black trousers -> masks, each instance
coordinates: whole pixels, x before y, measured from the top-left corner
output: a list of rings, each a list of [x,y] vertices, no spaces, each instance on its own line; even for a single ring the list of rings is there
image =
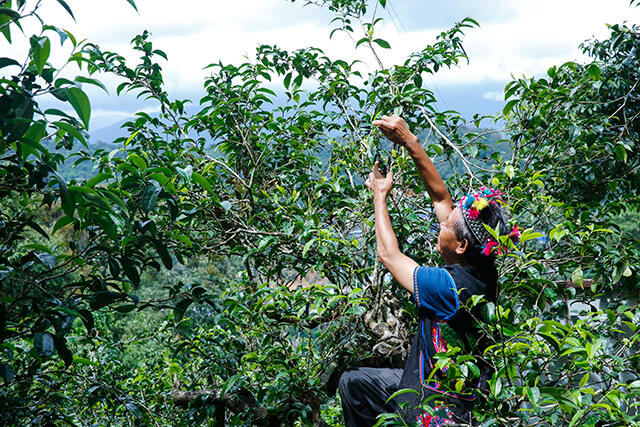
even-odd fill
[[[398,390],[399,384],[403,373],[402,369],[367,368],[363,367],[347,371],[339,379],[339,390],[346,427],[370,427],[376,424],[376,418],[379,414],[396,412],[393,402],[386,404],[387,399]]]
[[[416,417],[424,413],[416,406],[420,405],[420,398],[411,394],[404,396],[409,398],[414,397],[413,406],[399,408],[396,400],[386,403],[390,396],[401,388],[400,383],[403,373],[403,369],[368,368],[364,367],[346,371],[339,379],[339,390],[346,427],[370,427],[376,424],[378,415],[385,413],[398,413],[404,420],[417,421]],[[464,425],[473,425],[471,417],[472,402],[464,402],[458,399],[444,397],[438,394],[439,401],[444,401],[434,408],[436,414],[432,417],[426,414],[421,420],[424,425],[439,426],[451,423],[458,423]]]

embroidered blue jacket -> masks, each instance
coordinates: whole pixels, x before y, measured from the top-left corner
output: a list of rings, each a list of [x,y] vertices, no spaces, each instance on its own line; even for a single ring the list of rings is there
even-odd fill
[[[417,267],[414,272],[414,300],[418,307],[419,316],[418,329],[406,362],[399,388],[411,388],[419,393],[403,393],[394,400],[399,406],[404,402],[402,414],[406,421],[415,421],[416,417],[423,413],[417,407],[423,402],[428,401],[433,408],[437,401],[443,401],[455,413],[465,414],[472,409],[476,396],[471,392],[456,393],[453,389],[453,385],[441,384],[439,376],[429,377],[435,365],[434,356],[437,352],[447,351],[448,347],[453,345],[461,347],[466,353],[481,355],[486,345],[486,339],[474,324],[474,316],[479,316],[480,305],[470,313],[465,309],[465,302],[474,295],[483,295],[486,301],[495,302],[497,283],[497,272],[494,266],[490,265],[483,271],[472,267],[456,265],[449,265],[442,267]],[[481,373],[478,383],[472,386],[484,388],[491,373],[488,367],[482,365],[481,358],[475,357],[479,362]],[[455,342],[447,343],[453,338]]]

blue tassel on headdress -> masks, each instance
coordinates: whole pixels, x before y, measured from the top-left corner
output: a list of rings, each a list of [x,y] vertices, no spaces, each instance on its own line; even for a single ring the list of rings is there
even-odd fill
[[[474,196],[466,196],[465,198],[464,205],[463,205],[465,210],[468,209],[470,209],[476,199]]]

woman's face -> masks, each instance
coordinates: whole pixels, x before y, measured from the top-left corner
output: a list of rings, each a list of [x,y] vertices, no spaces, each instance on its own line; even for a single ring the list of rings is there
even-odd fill
[[[440,231],[436,246],[436,249],[442,256],[447,263],[453,263],[464,251],[462,253],[458,253],[458,249],[464,246],[464,242],[460,242],[456,237],[454,226],[456,222],[460,217],[462,211],[460,207],[457,207],[451,211],[446,220],[440,223]]]

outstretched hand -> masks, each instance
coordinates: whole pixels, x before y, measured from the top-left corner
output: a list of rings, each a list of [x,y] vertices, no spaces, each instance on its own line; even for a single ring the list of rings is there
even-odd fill
[[[383,116],[379,119],[372,122],[372,124],[377,126],[388,139],[399,145],[404,146],[417,141],[417,137],[410,131],[405,121],[398,115],[395,114],[391,116]]]
[[[373,169],[365,183],[368,188],[376,195],[386,196],[393,187],[393,173],[390,171],[387,172],[386,176],[383,176],[379,168],[379,163],[380,162],[376,161]]]

